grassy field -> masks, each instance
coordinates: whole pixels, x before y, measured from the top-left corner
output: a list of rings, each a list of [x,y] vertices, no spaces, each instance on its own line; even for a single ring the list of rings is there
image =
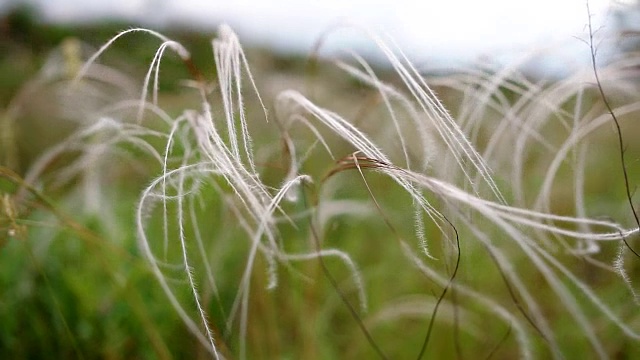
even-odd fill
[[[79,30],[37,25],[20,16],[11,20],[1,45],[0,187],[0,359],[46,358],[165,359],[201,358],[254,359],[544,359],[639,358],[640,348],[638,225],[628,201],[636,205],[635,189],[640,177],[637,115],[639,111],[636,53],[597,68],[604,99],[591,68],[554,81],[531,78],[511,68],[496,68],[485,64],[444,75],[421,74],[394,49],[372,37],[388,64],[374,68],[353,54],[331,59],[319,52],[300,59],[280,57],[262,49],[244,49],[231,29],[222,26],[216,35],[171,31],[168,38],[146,31],[131,31],[101,50],[121,24]],[[621,138],[631,200],[627,198],[618,134]]]

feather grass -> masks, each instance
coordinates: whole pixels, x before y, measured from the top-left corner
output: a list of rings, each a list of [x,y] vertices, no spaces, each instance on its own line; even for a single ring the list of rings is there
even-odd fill
[[[606,125],[610,116],[586,105],[586,72],[553,84],[531,83],[512,67],[493,74],[482,68],[439,82],[463,94],[457,119],[446,109],[428,82],[404,54],[370,31],[364,32],[384,56],[401,86],[385,83],[358,53],[346,52],[351,60],[329,59],[337,68],[366,86],[381,98],[380,129],[360,127],[342,115],[299,91],[288,89],[275,96],[273,122],[248,62],[236,34],[224,24],[212,44],[218,87],[215,103],[184,46],[154,31],[143,29],[124,30],[99,49],[78,72],[76,87],[95,68],[97,59],[119,38],[133,32],[146,32],[162,41],[145,76],[140,101],[122,102],[100,111],[112,115],[123,109],[137,108],[136,122],[120,121],[106,115],[53,148],[31,167],[24,180],[29,185],[42,180],[53,160],[68,152],[82,154],[56,174],[54,184],[67,184],[107,153],[118,154],[117,146],[125,143],[138,149],[156,162],[162,171],[142,191],[134,214],[139,248],[170,303],[197,341],[216,359],[224,359],[222,335],[215,324],[226,323],[226,332],[238,331],[238,358],[250,358],[249,343],[256,264],[266,265],[266,282],[258,284],[271,292],[280,291],[280,268],[295,269],[294,262],[318,263],[376,354],[385,359],[387,346],[371,332],[382,322],[392,322],[408,314],[423,316],[432,310],[420,357],[425,351],[440,307],[461,312],[463,331],[482,337],[465,319],[474,315],[473,303],[513,330],[521,359],[532,359],[539,353],[563,359],[567,351],[531,279],[537,276],[554,298],[556,307],[570,316],[576,334],[583,336],[600,359],[610,355],[592,316],[607,320],[632,341],[640,341],[640,332],[620,312],[594,285],[581,279],[564,261],[566,256],[596,260],[603,250],[638,234],[638,227],[627,228],[613,221],[589,218],[585,191],[592,137]],[[416,274],[435,283],[443,294],[436,300],[409,301],[394,299],[370,318],[367,273],[358,266],[357,254],[326,244],[332,222],[340,216],[355,220],[381,219],[396,241],[384,246],[397,246]],[[225,210],[234,218],[232,242],[245,241],[245,262],[238,278],[223,279],[236,282],[233,304],[227,309],[222,304],[217,266],[209,252],[217,236],[202,232],[204,218],[196,208],[206,187],[213,189]],[[172,49],[193,73],[200,109],[187,109],[175,119],[163,111],[157,94],[160,63],[166,49]],[[263,145],[246,110],[245,79],[256,99],[263,125],[279,132],[285,168],[274,182],[269,182],[255,157]],[[495,264],[517,309],[510,303],[479,288],[468,274],[457,275],[462,248]],[[572,169],[572,215],[553,214],[553,191],[566,164]],[[415,231],[408,236],[385,210],[393,201],[377,194],[384,191],[405,196],[409,203],[399,211],[409,211]],[[618,274],[627,294],[637,305],[639,300],[624,261],[627,249],[619,246],[612,266],[601,268]],[[325,260],[337,258],[349,274],[360,308],[353,307]],[[345,171],[355,169],[365,185],[365,199],[340,199],[341,187],[355,186],[341,179]],[[534,150],[540,152],[544,169],[541,184],[532,192],[525,172]],[[212,290],[224,319],[209,319],[210,306],[203,293]],[[393,190],[375,188],[366,177],[371,173],[391,181]],[[638,102],[609,108],[619,116],[640,111]],[[599,75],[616,79],[625,65],[615,64]],[[143,123],[146,114],[160,118],[163,129],[153,129]],[[329,170],[319,177],[306,169],[323,167]],[[448,290],[464,298],[463,302],[446,298]],[[181,293],[187,287],[192,303],[185,304]],[[500,92],[504,88],[518,95],[514,101]],[[162,151],[151,144],[150,138],[163,141]],[[489,114],[498,114],[496,123],[487,125]],[[547,348],[542,350],[535,347],[540,338]],[[301,127],[309,136],[296,138]],[[558,136],[546,137],[550,129],[558,131]],[[161,223],[160,237],[153,227]],[[320,279],[302,275],[312,283]],[[483,139],[484,127],[492,129]],[[214,231],[221,231],[222,224],[215,224]],[[146,100],[151,85],[151,102]],[[323,158],[323,164],[309,164]]]

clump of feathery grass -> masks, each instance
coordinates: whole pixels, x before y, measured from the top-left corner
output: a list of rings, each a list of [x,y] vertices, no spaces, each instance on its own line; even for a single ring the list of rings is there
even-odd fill
[[[223,24],[212,43],[217,85],[212,93],[208,80],[191,63],[189,52],[180,44],[150,29],[132,29],[120,33],[94,54],[77,74],[76,87],[86,81],[100,55],[122,36],[135,32],[146,32],[162,41],[144,80],[139,102],[122,101],[104,113],[137,106],[136,122],[126,122],[104,115],[49,151],[27,174],[26,181],[34,184],[54,157],[75,150],[83,155],[56,175],[61,183],[86,170],[88,165],[120,143],[133,145],[161,166],[161,173],[142,190],[135,212],[136,230],[140,249],[168,299],[189,330],[216,360],[226,357],[220,346],[224,333],[238,332],[237,357],[247,358],[253,276],[257,263],[266,265],[266,288],[279,292],[280,272],[298,262],[318,262],[366,339],[380,357],[386,358],[386,344],[373,336],[371,328],[413,313],[429,319],[417,357],[425,355],[439,308],[473,319],[475,312],[488,314],[514,331],[519,357],[529,359],[541,352],[534,343],[541,340],[550,355],[559,359],[567,355],[553,321],[547,316],[533,277],[550,289],[558,306],[573,321],[576,336],[584,337],[600,359],[610,355],[592,318],[605,319],[636,344],[640,338],[636,317],[627,322],[617,306],[607,302],[595,286],[582,279],[562,259],[568,256],[587,260],[603,271],[619,274],[629,300],[639,303],[631,276],[624,269],[629,250],[621,242],[636,235],[638,227],[626,228],[613,221],[589,218],[585,197],[591,135],[608,124],[609,114],[585,107],[591,72],[577,73],[550,86],[531,83],[509,68],[498,73],[470,72],[457,78],[433,79],[463,94],[458,118],[451,116],[422,75],[401,52],[373,33],[365,32],[383,54],[399,81],[398,87],[381,80],[361,56],[348,52],[349,59],[328,59],[336,68],[367,86],[380,99],[379,120],[367,131],[353,124],[349,119],[296,90],[283,90],[273,100],[273,112],[269,112],[236,34]],[[425,276],[442,290],[432,298],[415,288],[413,301],[398,299],[373,309],[368,308],[367,275],[354,259],[358,255],[326,244],[332,218],[381,218],[391,240],[385,247],[397,247],[411,266],[412,276]],[[239,234],[224,241],[248,240],[245,265],[236,281],[237,293],[228,313],[225,329],[214,328],[202,296],[211,291],[219,302],[218,283],[210,249],[224,227],[233,227]],[[162,110],[158,100],[158,75],[166,49],[175,52],[193,74],[193,91],[201,106],[172,117]],[[509,293],[510,302],[486,292],[468,276],[457,276],[464,252],[491,259]],[[204,189],[212,189],[220,196],[220,206],[233,216],[234,224],[214,224],[213,233],[203,234],[198,207],[206,207]],[[572,215],[553,214],[553,188],[563,167],[572,170]],[[354,307],[326,263],[337,258],[350,273],[358,302]],[[394,209],[371,181],[388,178],[386,185],[407,197],[404,210]],[[284,159],[286,170],[276,179],[267,181],[256,155]],[[350,185],[342,178],[352,171],[365,191],[362,199],[342,199],[337,188]],[[256,141],[250,119],[277,130],[279,138]],[[530,183],[525,167],[537,155],[543,176],[536,189]],[[400,230],[390,212],[408,210],[415,231]],[[256,97],[261,119],[248,118],[246,107],[247,92]],[[609,264],[596,256],[611,242],[619,250]],[[620,69],[613,64],[600,74],[614,86]],[[612,109],[619,115],[640,111],[638,102]],[[164,131],[144,126],[149,116],[162,119]],[[471,320],[458,324],[478,338],[483,336]],[[519,96],[514,102],[502,96],[499,87],[508,87]],[[192,304],[181,303],[181,292],[190,291]],[[550,129],[566,135],[560,139],[544,136]],[[151,138],[163,141],[162,149],[152,146]],[[160,237],[151,229],[159,224],[162,228]],[[319,176],[310,169],[330,169]],[[481,136],[485,124],[493,131]],[[292,246],[306,238],[308,245]],[[481,151],[473,142],[484,142]]]

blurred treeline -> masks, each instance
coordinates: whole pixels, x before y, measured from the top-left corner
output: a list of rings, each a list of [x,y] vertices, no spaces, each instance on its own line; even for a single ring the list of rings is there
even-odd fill
[[[68,25],[42,22],[37,12],[31,8],[22,6],[14,9],[0,18],[0,76],[2,83],[0,90],[0,104],[5,105],[16,92],[44,63],[46,54],[66,39],[76,38],[97,49],[120,31],[134,27],[136,25],[115,20],[106,20],[96,23],[85,23]],[[121,38],[105,56],[107,61],[116,59],[121,65],[130,69],[143,71],[150,63],[158,46],[156,41],[140,41],[144,34],[135,34]],[[193,31],[186,29],[171,29],[163,32],[184,44],[192,53],[193,61],[204,69],[206,61],[211,62],[210,40],[214,34],[203,31]],[[183,79],[188,75],[183,65],[177,62],[163,62],[163,74],[160,85],[163,91],[176,90],[176,79]]]
[[[98,22],[91,22],[71,24],[45,23],[37,11],[27,6],[19,6],[0,16],[0,107],[5,107],[17,90],[42,67],[48,53],[62,43],[65,39],[74,38],[97,49],[107,41],[123,30],[141,26],[114,19],[105,19]],[[100,60],[115,66],[120,70],[136,74],[144,74],[151,62],[159,44],[147,34],[133,34],[120,38]],[[205,76],[212,78],[215,74],[211,44],[211,40],[215,37],[215,31],[173,25],[166,28],[154,29],[179,42],[191,52],[192,60],[196,66]],[[178,61],[163,61],[160,82],[160,90],[169,92],[181,89],[180,80],[191,78],[187,68]],[[256,53],[272,67],[283,69],[299,68],[303,65],[304,57],[290,54],[278,55],[264,48],[252,48],[251,52]],[[210,27],[215,30],[215,23]]]

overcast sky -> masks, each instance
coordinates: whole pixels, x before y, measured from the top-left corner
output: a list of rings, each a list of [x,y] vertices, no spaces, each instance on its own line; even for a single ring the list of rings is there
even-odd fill
[[[79,21],[109,15],[154,24],[172,20],[197,26],[213,27],[222,22],[230,24],[238,33],[242,41],[275,47],[280,50],[307,53],[321,34],[338,21],[351,21],[388,33],[405,52],[421,61],[440,63],[451,61],[470,61],[482,55],[500,56],[552,45],[559,50],[557,54],[585,50],[585,45],[577,39],[586,37],[587,12],[585,0],[484,0],[480,1],[466,0],[451,1],[447,0],[315,0],[305,1],[283,0],[184,0],[178,1],[158,0],[25,0],[39,6],[48,18],[57,21]],[[345,47],[366,51],[371,42],[359,33],[342,31],[329,37],[329,48]],[[596,26],[611,26],[604,21],[610,0],[589,0]],[[577,56],[564,54],[564,60],[569,61]]]

